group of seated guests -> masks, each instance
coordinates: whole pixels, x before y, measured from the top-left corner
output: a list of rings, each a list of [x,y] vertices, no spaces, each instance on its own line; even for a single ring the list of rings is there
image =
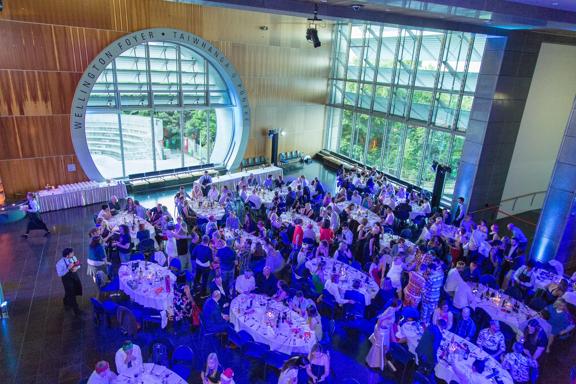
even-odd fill
[[[210,188],[209,183],[196,184],[189,196],[182,187],[175,197],[176,219],[161,204],[147,211],[129,197],[124,209],[153,224],[157,233],[151,234],[142,226],[137,235],[139,242],[155,235],[158,246],[151,259],[169,267],[179,275],[175,292],[174,321],[194,322],[194,318],[201,317],[207,330],[226,333],[232,332],[227,313],[231,299],[237,294],[257,292],[285,302],[305,317],[320,341],[324,335],[317,304],[334,301],[337,315],[347,320],[388,316],[398,329],[398,340],[408,341],[410,351],[416,354],[416,344],[410,349],[410,321],[404,317],[400,320],[400,310],[413,276],[426,279],[434,271],[449,286],[450,274],[458,273],[464,282],[484,282],[487,275],[497,285],[521,300],[529,301],[536,297],[547,303],[540,310],[552,325],[552,337],[543,339],[535,323],[526,327],[522,355],[534,362],[550,346],[554,338],[571,332],[573,322],[561,297],[568,290],[567,279],[540,291],[534,290],[534,263],[525,257],[527,238],[513,223],[508,226],[509,236],[500,233],[497,224],[477,223],[465,212],[464,199],[459,199],[454,214],[444,208],[432,214],[427,198],[414,191],[409,192],[388,182],[382,173],[365,169],[349,171],[338,171],[338,192],[332,196],[317,179],[309,181],[302,175],[288,185],[281,176],[260,181],[252,176],[241,180],[234,190]],[[446,287],[445,298],[451,305],[442,303],[436,311],[424,309],[424,324],[439,324],[470,341],[475,341],[487,350],[497,347],[497,358],[514,354],[508,361],[521,360],[516,344],[508,354],[502,349],[496,323],[480,331],[471,316],[471,293],[464,288]],[[109,258],[116,254],[121,262],[130,260],[133,246],[128,227],[121,225],[117,235],[106,224],[106,220],[121,210],[115,199],[98,214],[96,227],[91,232],[92,241],[90,254],[100,253]],[[361,289],[362,281],[354,281],[350,290],[341,291],[338,273],[325,273],[322,261],[314,272],[307,269],[306,261],[319,256],[330,257],[367,273],[378,285],[379,293],[371,301]],[[211,217],[204,223],[193,213],[194,201],[208,199],[226,208],[225,218],[219,221]],[[413,229],[413,242],[423,232],[415,244],[401,237],[393,239],[387,247],[380,244],[384,233],[399,233],[405,227]],[[355,220],[351,212],[358,206],[374,211],[382,220],[369,226],[367,219]],[[265,207],[257,193],[247,192],[252,187],[264,188],[275,192],[272,204]],[[226,239],[224,228],[243,231],[260,239],[253,244],[251,239]],[[280,216],[284,211],[301,214],[289,223],[281,221]],[[315,221],[320,228],[318,238],[313,224],[304,225],[301,216]],[[453,237],[444,236],[445,229],[453,225],[457,228]],[[488,256],[480,250],[482,244],[490,244]],[[408,307],[420,304],[408,301]],[[406,214],[414,211],[413,220]],[[386,322],[377,321],[377,328]]]

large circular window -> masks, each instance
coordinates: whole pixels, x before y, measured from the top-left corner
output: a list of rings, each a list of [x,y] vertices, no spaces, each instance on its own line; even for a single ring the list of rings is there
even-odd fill
[[[169,29],[151,29],[130,34],[111,44],[91,63],[78,85],[72,109],[71,129],[77,155],[87,175],[94,180],[126,177],[131,175],[211,163],[235,169],[241,159],[248,139],[249,116],[246,92],[237,73],[222,53],[201,38],[185,32]]]

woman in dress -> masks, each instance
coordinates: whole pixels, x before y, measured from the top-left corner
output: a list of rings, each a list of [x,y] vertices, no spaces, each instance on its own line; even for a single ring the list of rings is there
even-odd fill
[[[306,370],[308,375],[308,384],[323,383],[329,383],[330,367],[330,357],[328,353],[320,343],[318,343],[313,346],[308,358],[310,362]]]
[[[193,200],[200,200],[203,198],[203,194],[202,189],[200,184],[195,183],[193,186],[191,195]]]
[[[316,250],[316,257],[320,257],[329,258],[329,252],[330,254],[329,246],[328,242],[324,240],[320,242],[320,244]]]
[[[178,253],[177,240],[180,239],[189,239],[189,236],[182,235],[177,232],[176,227],[173,223],[168,223],[163,233],[166,239],[165,248],[165,252],[168,257],[168,264],[170,264],[171,260],[178,257]]]
[[[334,233],[330,226],[330,220],[326,219],[322,220],[322,225],[320,229],[319,238],[320,241],[327,241],[330,245],[333,241],[334,237]]]
[[[186,280],[186,273],[182,273],[177,276],[176,283],[174,290],[174,298],[173,302],[174,314],[174,327],[179,328],[183,320],[187,321],[190,320],[192,313],[192,308],[194,301],[191,293],[190,288]]]
[[[134,200],[130,197],[128,197],[126,203],[126,212],[129,214],[136,214],[136,205],[134,204]]]
[[[449,330],[452,328],[453,322],[453,314],[450,310],[448,305],[446,301],[441,301],[438,306],[435,310],[432,318],[433,324],[438,325],[438,320],[443,319],[446,323],[446,329]]]
[[[207,358],[206,365],[205,369],[201,372],[201,376],[202,384],[208,384],[219,383],[221,374],[222,373],[222,369],[219,363],[218,357],[216,353],[210,353]]]
[[[552,327],[546,352],[549,353],[551,346],[556,338],[562,338],[574,329],[575,326],[571,316],[568,310],[566,301],[560,298],[554,304],[547,307],[546,310],[549,316],[548,321]]]
[[[112,244],[118,249],[120,259],[122,263],[126,263],[130,261],[130,257],[132,245],[129,227],[123,224],[119,226],[119,231],[120,231],[118,240]]]
[[[314,332],[317,341],[321,341],[323,337],[323,333],[321,319],[319,314],[314,304],[310,304],[306,309],[306,320],[309,327],[312,332]]]
[[[387,274],[386,277],[390,279],[393,287],[397,289],[398,295],[401,296],[402,294],[402,289],[401,278],[404,267],[404,262],[402,256],[396,256],[393,261]]]
[[[369,339],[372,344],[372,346],[366,357],[366,362],[369,367],[383,370],[387,363],[386,358],[386,354],[390,346],[390,340],[392,332],[392,327],[395,321],[396,312],[401,308],[401,301],[396,298],[392,300],[392,304],[379,316],[373,332]]]

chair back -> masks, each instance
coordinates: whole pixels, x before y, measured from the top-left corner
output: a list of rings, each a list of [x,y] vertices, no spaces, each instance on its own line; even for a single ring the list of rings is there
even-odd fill
[[[97,299],[93,297],[89,299],[92,305],[93,310],[95,314],[101,314],[105,313],[105,310],[101,302]]]
[[[189,346],[185,345],[179,345],[175,350],[172,356],[172,360],[173,362],[177,361],[180,363],[187,362],[185,363],[190,363],[194,361],[195,356],[194,352]]]
[[[178,258],[174,258],[170,261],[169,268],[172,268],[178,271],[178,272],[181,271],[181,262]]]
[[[406,228],[401,231],[400,236],[406,239],[412,239],[413,234],[411,230],[408,228]]]
[[[155,244],[153,239],[143,239],[138,245],[138,251],[144,253],[144,254],[152,252],[155,250]]]
[[[498,290],[499,286],[496,279],[493,275],[485,274],[480,276],[479,281],[480,284],[487,286],[490,288]]]
[[[133,336],[137,333],[138,329],[138,324],[135,316],[133,312],[129,309],[123,306],[118,306],[117,313],[117,319],[121,332]]]
[[[169,366],[171,359],[170,357],[172,348],[171,344],[165,340],[159,339],[152,342],[151,349],[151,359],[150,359],[153,364],[160,365],[167,367]]]

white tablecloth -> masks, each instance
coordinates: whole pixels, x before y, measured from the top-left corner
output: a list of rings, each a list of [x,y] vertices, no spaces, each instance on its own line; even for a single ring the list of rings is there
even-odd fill
[[[142,223],[144,224],[146,229],[150,232],[150,236],[154,241],[156,247],[159,247],[155,239],[155,229],[153,225],[147,221],[133,214],[130,214],[125,211],[123,211],[118,214],[112,217],[108,222],[112,230],[117,230],[119,226],[124,224],[129,227],[132,241],[135,246],[138,244],[137,233],[139,229],[139,224]]]
[[[137,383],[154,384],[186,384],[186,381],[169,369],[163,366],[150,363],[143,363],[144,372],[135,372],[130,374],[123,374],[119,375],[115,383],[118,384],[133,384]],[[138,373],[138,377],[134,376]],[[164,378],[166,381],[162,382]]]
[[[361,286],[358,291],[364,295],[366,299],[366,305],[370,305],[371,301],[376,295],[379,289],[378,286],[371,276],[350,266],[332,258],[319,257],[310,260],[305,263],[306,268],[312,273],[315,273],[321,260],[325,262],[326,264],[323,271],[324,281],[328,281],[333,273],[336,273],[340,275],[338,286],[340,292],[343,297],[347,290],[353,290],[353,281],[357,279],[361,281]]]
[[[438,351],[438,362],[435,368],[435,376],[445,381],[449,382],[453,380],[461,384],[467,384],[467,381],[463,381],[459,380],[449,363],[441,357],[445,351],[449,352],[446,358],[451,361],[455,359],[459,367],[466,367],[470,369],[475,360],[485,360],[485,369],[482,375],[486,378],[484,382],[487,384],[492,384],[496,382],[486,376],[494,374],[494,369],[498,371],[498,375],[504,384],[513,384],[513,380],[509,372],[502,367],[501,364],[483,350],[474,344],[450,332],[445,331],[441,346]],[[466,344],[470,352],[468,359],[464,360],[464,350]]]
[[[258,178],[261,185],[270,173],[274,177],[283,174],[283,169],[275,166],[271,166],[263,168],[255,169],[248,171],[239,172],[215,177],[212,178],[212,186],[216,186],[220,190],[225,184],[231,191],[234,191],[236,185],[242,177],[248,178],[251,173]]]
[[[295,218],[300,218],[302,221],[302,227],[305,231],[310,223],[316,235],[316,240],[318,240],[320,235],[320,229],[319,225],[315,221],[311,219],[306,216],[292,212],[286,212],[281,214],[280,219],[285,223],[293,223]]]
[[[235,248],[240,249],[244,248],[244,244],[248,238],[253,242],[251,247],[254,251],[257,242],[261,243],[263,247],[266,241],[258,237],[250,234],[241,229],[235,231],[227,228],[223,228],[224,236],[225,240],[234,239],[235,241]]]
[[[196,214],[198,218],[208,219],[210,216],[214,216],[216,220],[220,220],[224,217],[225,213],[225,208],[217,202],[211,201],[206,198],[199,200],[193,200],[190,202],[190,206]]]
[[[355,207],[350,213],[350,217],[355,220],[359,223],[361,223],[362,219],[366,218],[368,221],[368,226],[372,226],[376,223],[381,221],[380,216],[373,212],[360,206],[355,205]],[[343,211],[346,208],[352,203],[348,201],[337,203],[338,208]]]
[[[566,278],[555,273],[550,272],[544,269],[535,269],[535,288],[538,289],[538,288],[545,289],[549,284],[554,283],[559,283],[562,279]],[[573,290],[572,285],[571,287],[569,283],[569,291]]]
[[[243,330],[249,333],[255,341],[267,344],[272,350],[287,354],[299,353],[308,354],[316,341],[315,333],[311,331],[305,319],[280,302],[275,301],[264,295],[242,294],[232,300],[230,307],[230,320],[237,332]],[[287,321],[278,321],[284,314]]]
[[[122,265],[119,270],[119,283],[120,289],[130,297],[135,302],[145,307],[151,308],[162,311],[172,312],[174,291],[174,284],[177,278],[166,267],[162,267],[157,264],[143,261],[133,261]],[[165,277],[168,275],[170,279],[170,292],[166,292],[166,284]],[[137,268],[133,273],[131,265],[137,265]]]
[[[391,248],[391,244],[390,246],[391,241],[396,241],[396,243],[400,237],[401,239],[401,237],[397,235],[382,233],[380,239],[380,244],[381,248]],[[414,247],[415,245],[414,243],[407,239],[405,239],[405,246],[408,247]]]
[[[530,319],[534,318],[538,320],[542,328],[549,337],[551,333],[551,325],[535,311],[522,302],[520,302],[502,293],[480,284],[469,283],[476,300],[471,306],[475,309],[479,307],[486,311],[491,318],[506,323],[516,332],[520,335]]]
[[[53,211],[68,208],[80,206],[84,206],[102,202],[107,202],[114,195],[121,199],[127,197],[127,192],[125,184],[121,182],[105,183],[99,183],[91,181],[74,184],[63,185],[51,190],[41,190],[36,193],[40,206],[41,212]]]

